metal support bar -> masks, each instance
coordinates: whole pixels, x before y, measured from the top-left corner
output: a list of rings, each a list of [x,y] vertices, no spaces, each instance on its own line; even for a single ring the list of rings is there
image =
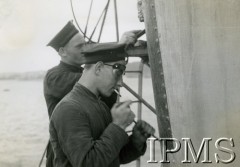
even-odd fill
[[[142,61],[139,65],[139,69],[140,73],[138,75],[138,94],[142,99],[142,94],[143,80],[143,65]],[[137,119],[140,120],[142,119],[142,103],[138,103],[138,110]]]
[[[125,73],[142,73],[142,71],[125,71]]]
[[[133,47],[128,47],[128,50],[127,48],[126,52],[129,57],[138,57],[142,58],[144,57],[148,57],[148,53],[147,46],[137,46]]]
[[[155,114],[156,114],[156,110],[147,102],[141,97],[133,90],[127,85],[123,82],[123,87],[131,93],[133,94],[131,95],[133,95],[139,100],[148,108]]]
[[[172,131],[171,127],[168,107],[166,90],[164,76],[164,69],[163,69],[161,53],[159,39],[157,20],[155,5],[155,1],[153,0],[143,0],[143,9],[145,25],[148,44],[148,50],[149,60],[151,67],[151,73],[154,92],[154,96],[156,108],[157,114],[156,112],[157,117],[159,132],[160,137],[163,138],[172,138]],[[173,149],[173,143],[170,143],[167,145],[167,149]]]
[[[142,99],[142,95],[143,81],[143,70],[144,64],[141,62],[140,61],[139,67],[138,82],[138,94]],[[137,120],[141,120],[142,118],[142,103],[138,103],[138,108],[137,106],[138,110],[137,115]],[[138,158],[136,161],[136,167],[140,167],[141,165],[141,158]]]

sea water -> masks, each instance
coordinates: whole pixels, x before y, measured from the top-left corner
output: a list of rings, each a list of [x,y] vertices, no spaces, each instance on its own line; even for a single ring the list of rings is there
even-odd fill
[[[48,130],[49,122],[46,105],[43,94],[43,80],[1,80],[0,83],[0,155],[0,167],[33,167],[38,166],[47,143],[48,142],[49,134]],[[154,102],[151,79],[145,77],[143,84],[143,97],[154,107]],[[142,118],[153,125],[157,130],[157,123],[155,115],[143,105]],[[136,100],[136,98],[129,93],[123,88],[121,88],[120,92],[122,96],[121,100]],[[137,88],[138,82],[136,78],[125,78],[126,83],[137,92]],[[142,166],[159,166],[159,164],[147,164],[147,160],[149,159],[149,154],[147,151],[145,155],[141,160]],[[137,104],[132,104],[131,108],[137,115]],[[123,166],[130,167],[135,166],[135,162]],[[45,166],[45,158],[43,164],[42,166]]]

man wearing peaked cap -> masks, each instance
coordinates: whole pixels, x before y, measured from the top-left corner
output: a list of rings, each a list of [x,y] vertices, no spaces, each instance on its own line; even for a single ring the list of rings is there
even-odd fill
[[[122,76],[125,71],[127,62],[125,61],[124,48],[121,44],[106,43],[93,46],[83,52],[86,64],[81,77],[70,92],[57,104],[51,117],[49,126],[50,136],[50,141],[54,151],[54,165],[64,167],[118,167],[122,164],[129,163],[145,153],[146,149],[146,139],[155,132],[154,128],[144,121],[138,121],[132,130],[132,135],[128,136],[125,130],[134,120],[135,116],[130,107],[132,101],[127,101],[119,103],[115,103],[111,109],[105,103],[100,100],[100,97],[109,97],[117,89],[122,86],[123,79]]]
[[[57,35],[47,44],[47,46],[51,46],[52,47],[58,52],[60,48],[65,46],[71,39],[73,37],[79,32],[75,27],[72,22],[73,21],[69,21]],[[81,35],[80,37],[80,42],[85,42],[84,37],[83,39]]]
[[[119,43],[87,45],[84,38],[78,31],[72,22],[73,21],[69,21],[62,29],[46,46],[50,46],[56,50],[60,56],[61,60],[59,65],[54,67],[48,71],[45,77],[44,84],[44,93],[48,108],[49,118],[56,104],[69,92],[80,77],[82,73],[83,68],[80,66],[83,64],[87,64],[89,60],[94,61],[94,56],[90,57],[87,60],[88,55],[93,55],[88,52],[93,52],[97,49],[109,50],[110,52],[114,48],[119,48],[115,50],[122,53],[123,53],[123,47],[127,44],[136,42],[135,35],[138,31],[131,31],[124,33]],[[116,99],[112,101],[108,98],[105,102],[111,107]],[[106,51],[106,58],[109,52],[108,52]],[[81,53],[85,50],[86,54]]]
[[[47,45],[51,47],[56,50],[59,55],[61,60],[59,64],[48,71],[44,79],[44,94],[47,106],[49,118],[50,118],[53,111],[58,102],[68,93],[70,92],[77,81],[78,81],[82,74],[83,69],[81,66],[86,59],[81,52],[82,52],[86,42],[84,38],[79,32],[74,25],[72,21],[69,21],[55,36]],[[119,43],[117,43],[122,45],[136,42],[135,34],[139,31],[131,31],[124,33]],[[46,167],[53,167],[53,153],[50,144],[48,144],[47,153],[47,160]],[[110,109],[115,102],[117,97],[115,93],[112,96],[107,98],[102,97],[102,99]]]
[[[125,44],[111,43],[99,43],[101,44],[97,44],[90,46],[82,51],[82,63],[85,64],[93,64],[99,61],[107,62],[111,62],[121,60],[128,59],[128,57],[125,51]]]

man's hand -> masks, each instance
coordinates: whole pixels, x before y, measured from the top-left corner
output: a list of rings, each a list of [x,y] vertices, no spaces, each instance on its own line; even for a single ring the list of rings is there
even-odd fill
[[[155,129],[150,125],[146,122],[142,120],[139,120],[134,127],[133,130],[131,138],[134,145],[139,149],[141,149],[144,145],[145,141],[146,143],[147,138],[148,138],[155,133]]]
[[[123,43],[127,45],[132,45],[130,44],[134,45],[136,43],[137,39],[137,34],[142,30],[131,30],[133,31],[128,31],[123,34],[119,42],[119,44],[122,44]]]
[[[127,129],[125,128],[130,125],[133,121],[135,117],[135,114],[131,111],[130,106],[130,104],[133,102],[131,101],[128,101],[120,103],[115,103],[111,110],[111,112],[114,125],[115,124],[122,128],[123,130]]]

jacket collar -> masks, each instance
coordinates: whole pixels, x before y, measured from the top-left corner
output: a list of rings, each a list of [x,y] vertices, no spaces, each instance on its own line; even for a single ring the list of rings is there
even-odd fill
[[[68,64],[62,61],[61,60],[59,66],[63,67],[64,68],[69,69],[69,70],[74,72],[78,72],[82,73],[83,69],[81,66],[79,67]]]
[[[90,99],[99,100],[99,97],[97,96],[87,88],[79,83],[76,83],[76,84],[74,88],[77,92],[83,94],[85,96],[89,97]]]

